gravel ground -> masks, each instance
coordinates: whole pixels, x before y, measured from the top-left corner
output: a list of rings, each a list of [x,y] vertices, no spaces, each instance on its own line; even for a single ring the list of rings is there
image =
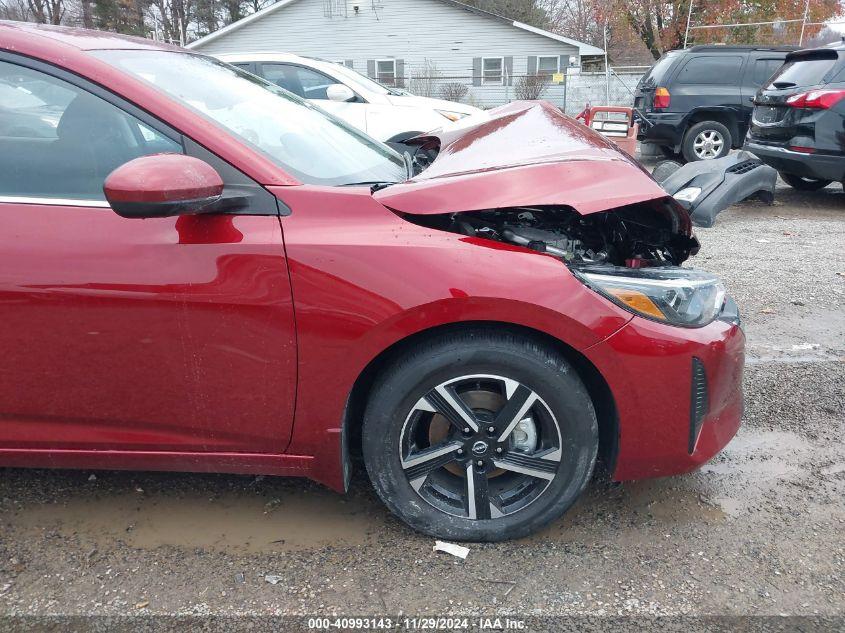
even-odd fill
[[[714,228],[698,230],[703,249],[691,264],[722,274],[742,310],[750,343],[746,376],[747,409],[743,429],[725,451],[697,473],[654,481],[613,484],[600,473],[573,510],[542,533],[517,542],[473,545],[466,561],[432,551],[433,539],[416,534],[394,519],[378,502],[360,473],[345,498],[305,481],[255,477],[151,473],[2,470],[0,482],[0,614],[175,614],[256,615],[281,614],[640,615],[799,615],[842,616],[845,611],[845,457],[842,453],[845,410],[845,197],[839,186],[808,195],[781,188],[774,206],[746,202],[721,213]]]

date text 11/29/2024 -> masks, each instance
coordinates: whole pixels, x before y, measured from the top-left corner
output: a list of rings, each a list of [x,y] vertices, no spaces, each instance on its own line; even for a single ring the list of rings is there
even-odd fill
[[[434,616],[424,617],[413,617],[393,618],[372,616],[374,617],[313,617],[307,619],[307,628],[311,630],[436,630],[527,630],[527,625],[524,619],[507,617],[438,617]]]

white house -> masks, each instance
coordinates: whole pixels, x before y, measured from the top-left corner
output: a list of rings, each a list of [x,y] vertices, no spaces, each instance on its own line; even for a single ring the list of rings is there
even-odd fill
[[[285,52],[337,61],[385,84],[406,88],[418,95],[440,97],[457,83],[469,86],[464,101],[484,106],[498,105],[513,99],[524,76],[544,74],[549,82],[541,97],[559,104],[563,101],[565,88],[560,74],[577,72],[583,61],[603,56],[602,49],[450,0],[279,0],[275,4],[191,43],[187,47],[209,54],[241,52]]]

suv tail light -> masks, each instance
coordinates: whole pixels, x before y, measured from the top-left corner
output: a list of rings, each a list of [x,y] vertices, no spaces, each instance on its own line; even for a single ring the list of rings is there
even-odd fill
[[[828,109],[837,103],[845,97],[845,90],[839,89],[824,89],[820,90],[814,90],[797,94],[786,99],[786,105],[797,108],[820,109]]]
[[[653,107],[656,109],[664,109],[669,107],[670,103],[670,94],[667,88],[663,87],[659,87],[655,89],[653,103]]]

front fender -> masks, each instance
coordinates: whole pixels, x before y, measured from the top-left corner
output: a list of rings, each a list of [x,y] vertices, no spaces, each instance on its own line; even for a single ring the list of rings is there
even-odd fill
[[[346,189],[299,186],[274,189],[292,213],[281,219],[295,305],[298,355],[298,391],[291,453],[315,456],[315,469],[340,470],[340,429],[348,393],[368,363],[393,344],[419,332],[447,324],[471,321],[492,321],[516,324],[544,332],[581,351],[607,338],[629,321],[632,316],[579,283],[560,260],[543,254],[490,241],[439,231],[410,223],[373,200],[367,188]],[[337,456],[333,458],[326,449],[326,434],[337,434]]]

